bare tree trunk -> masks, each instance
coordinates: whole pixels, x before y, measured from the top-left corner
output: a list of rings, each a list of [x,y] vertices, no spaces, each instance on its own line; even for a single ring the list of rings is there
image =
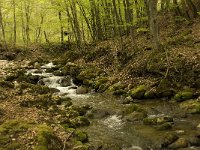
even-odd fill
[[[11,1],[13,2],[13,23],[14,21],[13,28],[13,46],[17,45],[16,44],[17,33],[16,28],[17,28],[16,25],[16,4],[15,0]]]
[[[193,2],[190,0],[186,0],[187,5],[189,6],[189,10],[191,13],[189,14],[191,14],[190,18],[194,18],[198,16],[197,11],[197,9]]]
[[[46,43],[50,43],[47,35],[46,31],[44,31],[44,35]]]
[[[79,7],[81,11],[86,23],[89,30],[89,32],[93,40],[95,40],[95,38],[93,34],[91,26],[89,20],[86,15],[86,12],[84,8],[81,3],[82,2],[77,1]]]
[[[64,42],[64,33],[63,29],[62,16],[61,11],[58,12],[58,13],[60,24],[60,34],[61,38],[60,36],[61,40],[61,44],[65,43]]]
[[[3,39],[3,44],[5,49],[7,50],[7,45],[5,31],[3,21],[2,9],[0,5],[0,25],[2,33]]]
[[[26,25],[26,44],[28,45],[30,42],[30,25],[29,27],[30,21],[30,0],[26,1],[25,2],[25,11]]]
[[[157,16],[157,0],[151,0],[149,1],[149,5],[150,21],[150,30],[152,37],[152,41],[155,49],[158,50],[159,48],[159,44],[160,46],[159,42],[158,31]]]
[[[36,43],[41,42],[41,38],[39,37],[41,37],[41,33],[42,27],[44,21],[44,17],[42,13],[41,12],[41,17],[40,24],[38,28],[38,33],[36,35]]]
[[[70,6],[70,7],[72,14],[73,21],[74,27],[76,32],[75,33],[77,36],[77,46],[80,47],[81,45],[82,40],[81,35],[80,27],[77,14],[76,4],[74,0],[72,0]]]

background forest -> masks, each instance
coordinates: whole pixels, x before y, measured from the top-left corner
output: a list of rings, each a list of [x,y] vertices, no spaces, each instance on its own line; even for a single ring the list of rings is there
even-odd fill
[[[84,42],[89,42],[99,40],[104,40],[106,39],[124,35],[131,35],[133,44],[134,42],[134,36],[135,32],[147,32],[151,30],[155,37],[154,41],[158,43],[158,29],[156,21],[157,11],[174,14],[175,20],[186,19],[191,19],[197,17],[200,9],[200,0],[120,0],[1,0],[0,5],[0,16],[1,34],[0,41],[6,45],[6,43],[14,45],[17,44],[21,44],[28,45],[32,43],[57,42],[74,41],[79,45]]]

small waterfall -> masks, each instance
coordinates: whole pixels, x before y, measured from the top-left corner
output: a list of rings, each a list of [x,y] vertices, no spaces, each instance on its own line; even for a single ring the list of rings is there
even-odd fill
[[[62,82],[65,78],[65,76],[54,76],[53,73],[48,73],[47,74],[46,69],[48,69],[56,66],[52,64],[54,63],[49,63],[44,65],[39,69],[33,69],[27,70],[27,74],[37,75],[43,77],[43,79],[41,79],[45,85],[51,88],[54,88],[59,90],[60,92],[54,94],[61,96],[67,96],[72,98],[75,97],[84,98],[90,96],[87,94],[76,94],[76,91],[77,87],[73,82],[71,78],[68,85],[69,86],[62,86]]]

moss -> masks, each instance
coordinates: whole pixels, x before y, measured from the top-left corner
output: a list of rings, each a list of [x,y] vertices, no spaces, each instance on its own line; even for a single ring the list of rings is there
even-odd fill
[[[77,79],[81,80],[82,81],[87,80],[85,79],[90,79],[90,80],[96,77],[97,75],[97,73],[93,71],[95,70],[93,69],[84,69],[86,70],[81,71],[79,75],[78,74]]]
[[[93,86],[96,91],[100,88],[101,85],[107,85],[108,80],[109,81],[107,77],[102,77],[98,79],[94,82]]]
[[[45,94],[50,93],[50,88],[48,86],[38,85],[33,85],[31,88],[33,93],[40,94]]]
[[[110,85],[111,84],[105,83],[103,84],[102,84],[99,86],[97,91],[101,93],[102,93],[108,89]]]
[[[78,145],[80,146],[76,146],[71,150],[89,150],[89,147],[86,145]]]
[[[6,81],[0,80],[0,87],[7,88],[14,88],[14,84],[9,81]]]
[[[11,139],[10,139],[8,135],[1,135],[0,138],[0,147],[3,145],[5,145],[10,142]]]
[[[113,95],[120,96],[118,95],[123,95],[127,93],[125,90],[117,90],[113,92]]]
[[[53,133],[53,129],[50,127],[46,125],[39,125],[35,127],[35,129],[37,132],[36,140],[38,143],[38,145],[33,149],[36,150],[58,150],[62,148],[63,147],[62,143]]]
[[[76,139],[79,141],[84,142],[88,142],[88,137],[87,133],[80,130],[76,130],[75,135]]]
[[[146,86],[145,85],[141,85],[131,91],[131,97],[134,99],[142,99],[143,98],[146,91]]]
[[[156,97],[156,94],[154,90],[148,90],[150,91],[146,91],[144,95],[144,98],[147,99],[152,99]]]
[[[125,114],[129,114],[135,111],[139,112],[143,112],[144,111],[141,107],[140,109],[140,106],[136,104],[132,104],[130,105],[126,108],[124,112]]]
[[[189,101],[185,101],[180,104],[180,107],[185,110],[186,110],[187,113],[198,114],[200,114],[200,102],[197,100],[187,100]]]
[[[79,116],[75,118],[71,120],[70,120],[72,127],[75,127],[86,126],[90,125],[90,121],[85,117],[83,116]]]
[[[167,122],[167,123],[162,124],[162,125],[157,126],[157,130],[167,130],[172,129],[172,123]]]
[[[174,99],[179,102],[191,99],[194,97],[194,93],[193,92],[188,90],[189,91],[184,90],[186,91],[182,91],[178,93],[174,96]]]
[[[6,145],[7,150],[13,150],[20,149],[21,145],[20,143],[15,142],[13,143],[12,143],[7,146]]]
[[[30,125],[29,125],[26,123],[22,121],[14,120],[10,120],[5,122],[0,126],[0,133],[3,134],[12,134],[20,132],[25,131],[29,128]]]
[[[112,85],[108,88],[108,92],[113,92],[119,90],[124,90],[126,86],[126,85],[120,82],[118,82]]]
[[[144,124],[147,125],[156,125],[157,123],[157,118],[144,118],[143,121]]]

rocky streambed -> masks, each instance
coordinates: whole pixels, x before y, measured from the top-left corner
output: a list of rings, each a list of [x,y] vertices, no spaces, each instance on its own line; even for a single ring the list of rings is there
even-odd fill
[[[24,72],[17,70],[18,75],[14,77],[9,74],[5,80],[1,81],[1,85],[4,85],[8,82],[15,83],[14,88],[18,89],[17,92],[22,94],[33,93],[34,99],[27,98],[20,101],[20,107],[35,107],[38,109],[44,109],[48,113],[46,120],[40,118],[40,122],[44,122],[49,124],[54,127],[59,125],[63,126],[58,129],[55,132],[67,135],[64,142],[68,142],[71,137],[77,139],[70,145],[61,145],[62,149],[68,146],[68,149],[78,149],[83,150],[87,149],[127,150],[154,149],[199,149],[200,143],[200,118],[199,114],[200,110],[200,100],[195,94],[191,94],[190,90],[177,92],[171,89],[165,90],[161,89],[159,93],[152,92],[143,85],[137,87],[130,85],[129,86],[117,81],[115,83],[106,76],[106,73],[100,70],[86,69],[78,65],[71,63],[66,64],[64,67],[51,63],[44,64],[34,63],[31,68],[27,66],[25,71],[21,68]],[[67,132],[60,130],[64,127]]]

